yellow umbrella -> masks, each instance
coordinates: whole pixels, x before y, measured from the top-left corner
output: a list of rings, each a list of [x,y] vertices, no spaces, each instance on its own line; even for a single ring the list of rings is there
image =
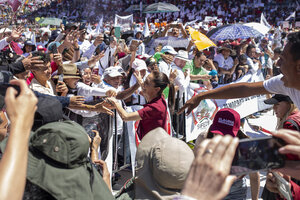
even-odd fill
[[[198,50],[202,50],[209,47],[214,46],[216,46],[207,36],[194,29],[190,27],[189,26],[189,31],[191,35],[191,38],[196,41],[194,41],[195,44],[198,49]]]

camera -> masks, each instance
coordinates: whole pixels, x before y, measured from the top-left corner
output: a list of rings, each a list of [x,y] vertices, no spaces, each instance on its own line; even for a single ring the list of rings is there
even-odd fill
[[[0,52],[0,65],[7,65],[12,63],[16,61],[20,56],[19,56],[15,53],[10,51],[10,49],[5,50],[7,51]]]
[[[111,45],[110,44],[114,39],[114,37],[112,36],[110,36],[106,34],[104,34],[104,38],[103,42],[107,45]]]

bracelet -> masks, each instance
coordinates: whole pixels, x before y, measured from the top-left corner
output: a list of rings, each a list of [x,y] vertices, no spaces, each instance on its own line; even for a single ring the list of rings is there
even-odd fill
[[[79,48],[74,48],[75,51],[79,51]]]
[[[173,200],[195,200],[197,199],[187,196],[183,195],[179,195],[179,196],[174,197]]]

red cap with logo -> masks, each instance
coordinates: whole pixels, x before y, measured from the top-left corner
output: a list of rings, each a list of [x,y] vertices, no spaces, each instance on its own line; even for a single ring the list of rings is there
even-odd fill
[[[240,115],[235,110],[228,108],[223,108],[217,112],[215,116],[212,124],[210,127],[210,132],[214,133],[215,134],[226,135],[230,135],[234,137],[236,137],[237,134],[240,128]]]

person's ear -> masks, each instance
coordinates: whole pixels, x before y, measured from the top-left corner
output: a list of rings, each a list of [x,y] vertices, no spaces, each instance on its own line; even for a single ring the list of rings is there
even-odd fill
[[[160,87],[155,87],[156,94],[157,93],[159,93],[161,89]]]

